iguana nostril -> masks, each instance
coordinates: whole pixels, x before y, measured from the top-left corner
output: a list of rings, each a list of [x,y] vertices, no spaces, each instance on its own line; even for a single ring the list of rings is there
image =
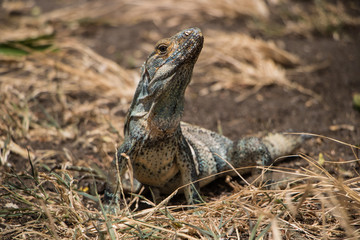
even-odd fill
[[[189,30],[187,31],[185,31],[184,34],[185,36],[189,36],[191,33],[191,31]]]

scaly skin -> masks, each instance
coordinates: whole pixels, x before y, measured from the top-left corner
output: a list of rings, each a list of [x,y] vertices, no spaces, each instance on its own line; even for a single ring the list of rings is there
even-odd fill
[[[124,131],[125,139],[118,152],[113,164],[118,166],[120,174],[124,173],[128,161],[124,154],[128,156],[131,162],[135,179],[143,184],[158,188],[161,192],[169,194],[178,188],[185,185],[184,191],[188,204],[202,203],[199,193],[199,187],[211,182],[215,176],[199,182],[197,180],[231,169],[228,163],[236,168],[259,165],[268,166],[278,156],[288,154],[303,141],[301,137],[286,136],[281,134],[275,134],[276,138],[269,136],[263,140],[255,137],[244,138],[235,143],[226,137],[202,128],[181,122],[184,106],[184,93],[191,79],[192,71],[203,46],[203,38],[200,28],[191,28],[182,31],[170,38],[159,41],[141,69],[141,78],[137,88],[127,116]],[[116,166],[110,172],[104,199],[106,205],[117,204]]]

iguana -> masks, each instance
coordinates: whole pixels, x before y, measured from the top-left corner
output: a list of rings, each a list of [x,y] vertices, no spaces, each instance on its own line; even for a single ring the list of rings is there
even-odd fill
[[[196,204],[202,202],[199,192],[199,187],[204,186],[216,178],[211,176],[231,169],[258,165],[269,166],[277,157],[288,154],[303,142],[303,136],[276,134],[269,135],[263,138],[247,137],[235,142],[219,134],[200,127],[181,122],[184,108],[184,93],[191,79],[194,66],[202,49],[204,39],[200,28],[190,28],[180,32],[173,36],[159,41],[141,68],[141,76],[134,97],[127,115],[124,129],[125,141],[119,148],[113,163],[113,167],[109,174],[108,185],[104,198],[105,204],[116,204],[118,181],[116,177],[117,169],[122,176],[126,168],[129,159],[131,163],[134,177],[143,184],[158,188],[162,193],[169,194],[181,186],[185,186],[183,190],[188,204]],[[207,180],[197,181],[205,177]]]

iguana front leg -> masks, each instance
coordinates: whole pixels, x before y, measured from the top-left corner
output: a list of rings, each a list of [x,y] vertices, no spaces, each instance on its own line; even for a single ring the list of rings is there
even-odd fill
[[[181,181],[184,188],[184,193],[188,204],[192,205],[195,204],[199,204],[204,202],[200,195],[200,186],[198,181],[199,179],[199,168],[195,153],[191,146],[183,136],[181,139],[177,161],[177,164],[179,168],[181,176]]]
[[[128,161],[126,157],[122,155],[123,153],[128,154],[131,149],[131,144],[125,142],[119,147],[116,155],[111,165],[111,167],[108,173],[104,195],[103,203],[105,211],[109,213],[117,214],[119,207],[119,193],[121,177],[122,177],[126,170],[127,161]]]

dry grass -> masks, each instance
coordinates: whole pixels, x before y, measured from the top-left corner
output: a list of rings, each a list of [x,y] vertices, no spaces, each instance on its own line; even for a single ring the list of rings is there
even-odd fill
[[[268,8],[263,0],[245,1],[247,0],[233,1],[218,1],[214,0],[192,1],[188,0],[179,2],[174,0],[159,0],[155,3],[144,0],[120,0],[110,1],[103,1],[87,2],[66,8],[60,9],[41,16],[41,21],[45,22],[57,20],[76,21],[89,18],[89,16],[94,19],[98,18],[113,25],[125,24],[131,24],[148,21],[152,21],[160,27],[173,27],[178,25],[185,19],[191,18],[193,22],[197,22],[206,20],[226,18],[230,19],[245,15],[250,16],[254,16],[262,18],[267,18],[269,14]]]
[[[196,22],[212,19],[230,20],[243,15],[248,15],[266,18],[269,13],[264,1],[244,1],[243,5],[236,1],[201,1],[197,3],[188,0],[180,5],[177,1],[160,0],[159,7],[140,1],[93,1],[43,14],[37,18],[22,17],[2,26],[0,41],[1,47],[7,46],[9,51],[16,54],[0,55],[0,203],[4,207],[0,211],[0,235],[2,239],[134,239],[145,238],[178,239],[238,239],[243,238],[260,239],[266,235],[271,239],[359,239],[359,177],[343,178],[334,176],[328,165],[340,167],[345,163],[326,162],[322,156],[317,159],[302,156],[312,168],[294,170],[275,167],[267,171],[280,172],[292,177],[284,183],[286,187],[281,190],[263,190],[252,185],[242,186],[234,182],[229,182],[235,192],[213,199],[208,199],[206,204],[194,210],[189,210],[180,206],[156,205],[138,194],[124,199],[132,209],[124,208],[120,216],[105,216],[99,208],[97,191],[101,191],[101,169],[95,175],[66,171],[71,165],[106,169],[113,157],[116,147],[122,140],[123,117],[133,93],[138,73],[120,66],[102,57],[75,39],[55,35],[56,22],[77,22],[88,18],[101,19],[114,25],[129,24],[152,20],[159,26],[171,27],[188,18]],[[221,89],[248,90],[236,100],[241,101],[264,86],[274,84],[296,89],[303,93],[318,97],[315,93],[291,81],[286,68],[304,69],[297,57],[277,47],[274,43],[252,38],[243,34],[208,31],[203,52],[196,68],[197,79],[213,83],[203,94]],[[359,161],[358,148],[350,144],[343,145],[353,150],[355,164]],[[147,204],[149,208],[140,210],[139,203]],[[71,32],[74,25],[70,25],[62,30]]]
[[[306,156],[301,156],[310,164],[311,168],[296,171],[274,167],[271,171],[280,172],[292,175],[292,180],[284,190],[262,190],[251,185],[247,186],[238,185],[237,182],[228,182],[234,189],[234,193],[223,196],[215,200],[211,200],[205,205],[193,210],[185,210],[180,206],[156,206],[148,200],[134,196],[131,201],[132,210],[125,208],[119,216],[105,216],[93,206],[99,197],[93,197],[79,190],[76,185],[76,181],[70,173],[65,170],[55,173],[37,172],[36,167],[24,174],[8,173],[1,186],[3,208],[0,213],[2,217],[2,237],[6,239],[32,239],[36,238],[57,239],[71,239],[100,238],[105,235],[118,239],[158,238],[163,239],[183,238],[188,239],[217,239],[229,237],[236,239],[248,238],[253,239],[259,239],[267,233],[271,239],[326,239],[359,239],[358,227],[360,201],[359,192],[359,177],[346,180],[334,176],[327,171],[319,159],[313,159]],[[150,208],[144,210],[136,211],[139,201],[148,203]]]
[[[329,35],[338,40],[339,39],[344,28],[358,26],[360,25],[360,17],[350,13],[345,9],[346,2],[340,1],[334,1],[320,0],[312,1],[311,4],[302,4],[302,2],[281,0],[272,2],[275,7],[274,15],[280,20],[281,24],[276,24],[263,21],[255,21],[249,24],[250,27],[261,29],[262,32],[271,36],[296,35],[304,36],[312,39],[314,33],[322,35]],[[352,10],[357,10],[358,6],[354,2],[349,4]]]
[[[304,9],[299,8],[293,8],[293,13],[302,18],[297,22],[287,21],[286,28],[286,32],[296,34],[307,35],[312,32],[315,32],[323,34],[332,34],[334,38],[339,38],[339,31],[341,31],[341,28],[348,26],[356,26],[360,24],[360,16],[355,17],[348,14],[345,9],[344,4],[340,1],[333,4],[329,3],[326,1],[315,1],[315,6],[312,12],[306,14],[302,14],[305,12]]]
[[[234,33],[225,33],[217,31],[208,33],[209,39],[206,40],[203,52],[199,60],[196,71],[200,73],[203,81],[208,81],[214,84],[207,89],[203,89],[202,94],[206,94],[210,91],[217,91],[223,89],[230,89],[234,91],[238,91],[239,95],[236,100],[239,102],[245,100],[248,96],[257,92],[263,87],[274,84],[298,90],[302,93],[312,96],[318,100],[321,98],[315,92],[289,80],[287,76],[287,71],[284,67],[295,67],[300,65],[300,61],[298,57],[277,47],[272,41],[266,42],[260,39],[254,39],[244,34]]]
[[[1,146],[7,145],[10,151],[14,152],[26,159],[28,154],[17,145],[19,144],[26,146],[29,142],[42,144],[49,143],[50,149],[64,141],[74,141],[74,148],[99,148],[99,152],[105,154],[109,151],[113,151],[114,145],[114,140],[120,138],[119,131],[113,126],[121,126],[122,118],[114,115],[118,111],[125,111],[126,105],[133,94],[134,82],[131,72],[122,68],[110,60],[105,59],[74,40],[57,43],[44,52],[34,52],[28,56],[18,57],[1,56],[0,60],[2,64],[1,93],[1,105],[0,109],[1,115],[0,135]],[[53,158],[60,152],[53,150],[45,155],[46,149],[30,149],[31,154],[43,160]],[[66,159],[73,161],[73,159],[65,154]],[[3,164],[7,159],[2,159]]]

